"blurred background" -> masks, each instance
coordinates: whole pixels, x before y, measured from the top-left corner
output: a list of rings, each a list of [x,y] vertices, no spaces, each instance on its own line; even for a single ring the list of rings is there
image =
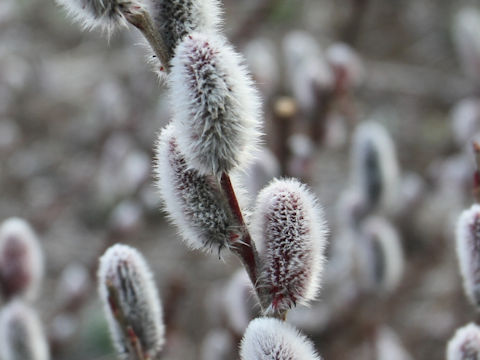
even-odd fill
[[[318,301],[310,309],[298,308],[287,317],[313,340],[324,359],[444,359],[446,344],[457,328],[478,317],[463,292],[455,253],[454,230],[458,214],[473,203],[472,180],[475,164],[470,141],[480,129],[480,4],[476,1],[428,0],[224,0],[224,29],[235,47],[244,54],[264,100],[265,146],[242,179],[253,200],[256,192],[274,176],[297,176],[310,185],[322,203],[331,229],[324,285]],[[171,119],[164,85],[145,61],[147,56],[139,33],[133,27],[115,33],[109,41],[100,31],[84,32],[51,0],[0,0],[0,221],[15,215],[27,219],[38,234],[45,254],[46,274],[36,305],[49,337],[54,359],[115,359],[94,283],[98,257],[114,242],[130,243],[142,252],[152,266],[164,305],[168,342],[163,359],[236,359],[239,340],[254,310],[237,259],[225,253],[222,259],[188,250],[163,214],[151,170],[156,133]],[[75,303],[65,305],[66,297]]]

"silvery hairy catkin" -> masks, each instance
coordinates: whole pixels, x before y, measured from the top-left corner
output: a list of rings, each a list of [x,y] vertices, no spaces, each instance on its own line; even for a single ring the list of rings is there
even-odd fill
[[[455,334],[453,338],[449,342],[447,348],[447,360],[480,360],[480,329],[475,323],[471,323],[458,329]]]
[[[108,249],[100,259],[100,264],[98,272],[99,293],[103,303],[112,338],[118,353],[122,358],[130,360],[137,360],[136,351],[132,344],[131,331],[135,334],[139,342],[145,358],[153,358],[162,348],[164,341],[164,328],[161,304],[152,274],[143,256],[135,249],[127,245],[117,244]]]
[[[240,356],[241,360],[321,360],[317,354],[311,341],[303,335],[291,325],[274,318],[258,318],[251,321],[245,333],[241,343]]]
[[[462,212],[458,220],[456,231],[456,248],[460,269],[463,279],[464,290],[471,302],[478,307],[480,306],[480,205],[474,204],[468,209]]]
[[[228,246],[230,238],[236,234],[238,229],[235,225],[235,221],[227,200],[223,194],[217,179],[211,175],[202,175],[195,169],[189,167],[177,141],[178,137],[174,124],[169,124],[160,134],[156,150],[156,168],[157,184],[166,209],[172,222],[176,225],[187,244],[192,248],[208,251],[215,250],[219,251],[223,248]]]
[[[305,304],[314,299],[320,286],[320,279],[323,266],[327,229],[323,213],[314,196],[305,186],[295,179],[273,180],[259,195],[254,212],[252,225],[255,231],[254,236],[260,249],[263,266],[258,286],[264,288],[268,295],[268,299],[260,299],[262,304],[269,304],[266,312],[283,313],[298,303]]]
[[[85,29],[90,29],[99,27],[106,30],[110,33],[115,27],[127,25],[127,18],[135,14],[145,11],[145,4],[140,0],[57,0],[57,2],[65,8],[70,16],[82,24]]]
[[[37,295],[39,288],[40,282],[43,276],[43,256],[38,239],[33,230],[25,220],[18,218],[9,218],[0,225],[0,291],[3,297],[8,298],[16,296],[22,296],[29,300],[34,299]]]
[[[152,0],[152,12],[156,27],[163,39],[166,47],[168,49],[169,57],[172,58],[176,47],[185,36],[195,31],[200,31],[205,32],[217,30],[221,21],[220,18],[220,5],[218,0]]]
[[[355,131],[353,139],[352,152],[352,180],[354,184],[363,195],[370,210],[380,205],[385,209],[394,209],[397,202],[399,169],[394,144],[390,136],[384,127],[379,123],[372,121],[367,121],[358,125]]]
[[[37,314],[34,310],[20,300],[16,299],[7,304],[2,310],[0,314],[0,358],[3,360],[46,360],[50,359],[47,341]]]
[[[172,62],[170,81],[172,107],[174,114],[174,122],[178,129],[178,143],[183,152],[188,163],[202,174],[213,174],[218,176],[244,163],[249,156],[259,137],[259,117],[260,111],[258,96],[241,58],[226,41],[223,37],[215,34],[204,34],[195,32],[189,35],[179,44]]]

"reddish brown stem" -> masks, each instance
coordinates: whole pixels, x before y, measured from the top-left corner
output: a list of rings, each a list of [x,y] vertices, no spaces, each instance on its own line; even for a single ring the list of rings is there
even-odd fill
[[[230,207],[239,224],[243,227],[245,224],[241,210],[236,196],[229,176],[227,173],[223,173],[221,179],[221,185],[224,192],[228,199]]]
[[[264,292],[258,283],[258,276],[261,269],[258,254],[254,243],[249,232],[245,222],[235,193],[229,176],[227,173],[223,173],[221,179],[221,186],[229,202],[229,205],[241,229],[241,238],[232,239],[232,250],[240,259],[245,268],[258,296],[262,310],[269,304],[264,304],[266,297]]]

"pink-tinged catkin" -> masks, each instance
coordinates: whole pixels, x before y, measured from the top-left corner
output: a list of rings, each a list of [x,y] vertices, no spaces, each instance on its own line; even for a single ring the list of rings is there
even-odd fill
[[[480,360],[480,329],[475,323],[471,323],[458,329],[453,337],[449,342],[447,348],[447,360]]]
[[[170,81],[172,108],[174,112],[174,122],[178,129],[178,143],[188,163],[202,174],[212,174],[218,176],[244,164],[252,153],[252,147],[256,146],[259,137],[260,111],[258,96],[241,58],[226,41],[223,37],[212,33],[206,34],[195,32],[187,36],[178,46],[172,62]]]
[[[98,272],[98,283],[100,297],[104,305],[104,309],[114,344],[119,355],[125,359],[134,359],[135,350],[132,345],[131,337],[127,332],[132,331],[137,337],[144,355],[153,358],[158,354],[164,343],[164,328],[161,304],[152,274],[143,256],[135,249],[127,245],[117,244],[108,249],[100,259],[100,264]]]
[[[306,304],[315,298],[320,287],[321,273],[323,268],[327,229],[323,213],[315,197],[305,186],[295,179],[273,180],[259,195],[253,217],[254,238],[260,250],[263,266],[258,286],[264,289],[269,299],[259,299],[263,305],[269,304],[266,313],[283,313],[298,303]]]
[[[241,236],[227,201],[216,178],[211,175],[202,175],[195,169],[189,167],[177,140],[178,136],[174,124],[170,124],[160,134],[156,150],[156,165],[155,170],[157,178],[157,185],[166,210],[171,220],[176,226],[186,243],[192,248],[218,252],[223,248],[228,247],[231,239]]]
[[[25,220],[18,218],[9,218],[0,225],[0,292],[4,298],[11,298],[15,296],[21,296],[29,300],[33,300],[37,296],[41,280],[43,277],[43,257],[38,238],[30,226]]]
[[[478,307],[480,304],[480,205],[474,203],[471,208],[463,211],[458,220],[456,232],[456,249],[461,273],[463,278],[464,290],[471,302]]]
[[[2,310],[0,314],[0,358],[3,360],[46,360],[50,359],[49,351],[47,342],[39,317],[35,311],[21,300],[15,299],[6,305]]]
[[[128,17],[137,14],[145,10],[145,6],[143,2],[139,0],[57,0],[58,3],[65,8],[68,13],[74,20],[79,22],[86,29],[100,28],[110,33],[117,27],[122,26],[126,26]]]
[[[274,318],[257,318],[250,322],[242,340],[240,352],[240,356],[241,360],[321,360],[311,341],[303,335],[291,325]]]
[[[164,41],[165,45],[168,50],[170,58],[173,57],[176,47],[185,36],[195,31],[200,31],[205,32],[217,30],[221,21],[220,18],[221,8],[218,0],[152,0],[152,14],[158,31]]]

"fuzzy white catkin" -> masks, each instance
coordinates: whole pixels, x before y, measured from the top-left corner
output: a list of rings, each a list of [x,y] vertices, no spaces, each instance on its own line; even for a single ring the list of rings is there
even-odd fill
[[[241,343],[240,356],[241,360],[320,360],[321,358],[317,354],[311,341],[303,335],[291,325],[274,318],[258,318],[251,321],[245,333]]]
[[[456,248],[460,269],[463,279],[464,290],[471,302],[478,307],[480,304],[480,205],[474,204],[468,209],[462,212],[458,220],[456,231]]]
[[[395,210],[398,205],[398,194],[399,168],[394,144],[392,139],[385,128],[380,123],[373,121],[367,121],[360,124],[356,129],[353,137],[352,154],[352,180],[353,184],[363,195],[370,209],[380,205],[383,209],[391,211]]]
[[[37,237],[30,225],[24,219],[13,217],[7,219],[1,223],[0,228],[0,292],[4,297],[21,296],[28,300],[34,300],[38,294],[40,283],[43,277],[44,267],[43,254]]]
[[[145,9],[143,2],[139,0],[56,0],[60,5],[64,7],[70,16],[76,21],[82,24],[84,29],[100,28],[110,33],[118,26],[127,26],[127,21],[125,17],[141,11]]]
[[[205,34],[196,32],[189,35],[178,45],[175,56],[172,61],[172,67],[169,82],[171,90],[171,100],[175,124],[178,128],[178,143],[188,163],[202,174],[213,174],[218,176],[244,164],[252,153],[252,147],[256,147],[260,134],[260,109],[258,96],[240,55],[236,53],[223,37],[213,33]]]
[[[16,299],[7,304],[2,310],[0,314],[0,358],[3,360],[48,360],[50,357],[47,341],[38,316],[34,310],[20,300]]]
[[[315,299],[319,289],[324,260],[324,250],[326,243],[327,227],[323,213],[315,197],[305,186],[295,179],[276,179],[260,192],[253,215],[252,227],[263,264],[262,274],[259,280],[259,286],[266,288],[270,305],[266,312],[284,312],[298,303],[305,304]]]
[[[109,298],[108,284],[114,287],[118,295],[118,305],[125,317],[125,321],[136,334],[141,345],[143,352],[153,358],[160,351],[164,343],[164,335],[165,331],[163,321],[162,308],[153,276],[144,258],[137,250],[129,246],[121,244],[116,244],[108,249],[100,259],[98,274],[98,290],[101,298],[113,341],[118,354],[127,360],[132,355],[129,343],[113,314]]]
[[[156,149],[156,163],[155,170],[157,178],[157,185],[166,210],[171,221],[175,224],[186,243],[193,249],[201,249],[206,251],[219,250],[228,246],[231,235],[236,232],[235,222],[227,201],[221,190],[217,180],[211,175],[202,175],[195,169],[189,167],[177,141],[178,137],[174,124],[170,124],[161,132]]]
[[[221,21],[221,8],[218,0],[152,0],[152,10],[153,16],[158,32],[162,37],[170,57],[173,57],[176,47],[185,36],[195,31],[208,32],[217,30]]]
[[[480,360],[480,329],[477,325],[473,323],[469,323],[469,324],[457,330],[453,338],[449,342],[447,348],[447,360]]]

